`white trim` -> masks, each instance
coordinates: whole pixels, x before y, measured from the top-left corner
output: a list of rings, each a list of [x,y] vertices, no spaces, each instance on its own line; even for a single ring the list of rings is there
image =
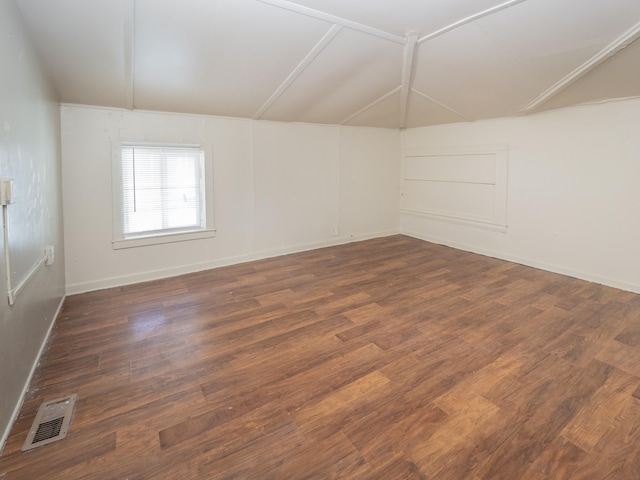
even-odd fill
[[[32,365],[21,393],[15,406],[14,410],[10,416],[6,431],[2,433],[2,437],[0,439],[0,455],[1,455],[12,428],[22,408],[34,374],[40,362],[40,359],[48,343],[49,338],[63,306],[66,296],[63,295],[53,317],[37,354]]]
[[[285,122],[275,120],[261,119],[256,119],[241,117],[231,117],[227,116],[210,114],[190,113],[172,112],[168,111],[139,109],[130,110],[125,108],[71,103],[61,103],[60,108],[98,110],[116,112],[123,114],[163,115],[171,116],[200,118],[230,121],[242,123],[249,122],[271,123],[280,124],[285,123],[288,125],[310,125],[315,126],[320,125],[328,127],[341,127],[360,128],[363,126],[357,125],[345,125],[341,123],[333,123],[321,124],[310,122],[297,121]],[[366,127],[371,129],[390,130],[396,131],[399,128],[383,127],[379,126],[377,127]],[[399,85],[392,93],[399,91],[401,87]],[[384,99],[380,99],[373,104],[377,103]]]
[[[529,103],[520,109],[520,113],[527,113],[535,109],[575,82],[589,72],[628,46],[640,37],[640,21],[596,54],[558,81]]]
[[[2,214],[4,255],[6,275],[6,280],[8,304],[13,306],[14,302],[12,283],[10,260],[9,238],[8,231],[8,205],[3,203],[2,207]]]
[[[335,139],[336,143],[335,145],[337,154],[336,156],[337,180],[336,178],[337,195],[335,215],[335,221],[333,225],[333,236],[338,237],[342,229],[341,221],[343,217],[342,212],[342,196],[343,198],[342,185],[343,169],[344,162],[341,145],[342,147],[343,135],[342,131],[340,128],[335,131]]]
[[[567,276],[616,288],[634,293],[640,294],[640,284],[633,283],[622,281],[601,275],[599,275],[568,267],[549,263],[530,258],[484,248],[469,244],[454,241],[435,236],[424,234],[401,228],[401,234],[429,242],[447,246],[461,250],[504,260],[539,269]]]
[[[431,211],[422,211],[407,209],[401,209],[400,214],[409,215],[432,219],[452,223],[465,225],[479,228],[489,230],[505,233],[508,229],[507,225],[493,222],[487,220],[477,219],[465,216],[456,216],[446,213]]]
[[[119,276],[101,280],[66,285],[66,295],[72,295],[109,288],[166,278],[190,273],[257,260],[333,246],[376,238],[384,237],[399,234],[398,228],[369,234],[334,237],[328,240],[275,249],[252,252],[246,254],[221,258],[210,261],[128,275]]]
[[[340,123],[338,126],[351,126],[358,127],[353,125],[344,125],[348,122],[356,118],[361,114],[373,107],[379,103],[389,98],[402,90],[402,86],[398,86],[364,107],[352,114]]]
[[[19,294],[37,272],[45,263],[47,259],[47,255],[43,255],[32,267],[26,275],[17,286],[8,292],[9,296],[9,304],[12,305],[14,304],[16,299]]]
[[[201,144],[175,143],[148,142],[138,142],[124,141],[119,144],[122,147],[135,147],[139,146],[144,147],[162,147],[173,148],[196,149],[201,149]]]
[[[122,163],[122,150],[123,142],[120,141],[119,138],[115,139],[112,138],[110,142],[111,144],[111,185],[112,227],[112,239],[121,238],[123,235],[123,227],[124,221],[122,188],[123,190]]]
[[[36,262],[22,280],[18,284],[14,289],[12,285],[12,270],[10,264],[9,232],[8,219],[8,204],[2,204],[2,217],[4,244],[4,255],[6,275],[7,294],[9,306],[13,306],[18,295],[36,273],[45,263],[47,259],[46,253]]]
[[[192,232],[184,232],[169,234],[163,234],[116,240],[112,240],[112,246],[114,250],[131,248],[154,245],[202,239],[216,237],[216,229],[206,229]]]
[[[314,60],[332,41],[343,28],[337,25],[333,25],[328,31],[295,68],[253,116],[254,121],[260,119],[278,99],[283,94]]]
[[[402,70],[399,113],[399,127],[403,130],[406,126],[409,97],[415,55],[414,54],[415,48],[417,44],[418,34],[416,33],[407,34],[407,41],[404,48],[403,66]]]
[[[422,37],[418,40],[418,45],[446,33],[457,28],[486,16],[520,3],[521,3],[527,0],[510,0],[506,2],[487,9],[457,21],[436,31],[433,32]]]
[[[126,85],[125,98],[125,102],[129,109],[133,110],[135,106],[135,45],[136,31],[135,0],[128,0],[126,7],[129,11],[128,16],[123,22],[124,64],[124,80]]]
[[[508,172],[508,158],[509,144],[490,144],[488,145],[478,145],[452,146],[429,148],[402,148],[402,159],[401,172],[402,192],[400,213],[414,215],[496,231],[507,232]],[[493,185],[493,216],[485,218],[451,212],[438,211],[427,208],[405,208],[406,197],[404,193],[407,182],[416,182],[422,179],[407,178],[405,165],[407,158],[459,156],[466,155],[491,155],[495,157],[494,181],[488,185]],[[468,180],[460,181],[453,180],[448,183],[465,184],[487,184],[481,181],[473,182]],[[425,180],[425,182],[432,182],[435,180]]]
[[[404,157],[425,156],[465,155],[466,154],[472,155],[479,154],[492,154],[498,151],[508,151],[509,146],[505,143],[499,144],[466,145],[460,146],[448,146],[428,148],[419,147],[417,148],[402,148],[402,154]]]
[[[119,137],[110,139],[111,146],[112,200],[112,246],[114,250],[198,239],[215,237],[215,206],[213,146],[196,143],[149,142],[130,140],[123,141]],[[199,149],[204,158],[203,162],[204,170],[202,180],[204,184],[204,202],[201,207],[204,211],[204,229],[193,231],[171,233],[160,230],[150,235],[137,237],[124,238],[123,228],[124,220],[122,190],[123,181],[122,176],[122,148],[133,146],[181,148],[190,149]]]
[[[406,176],[405,180],[416,182],[435,183],[452,183],[459,184],[482,185],[495,185],[495,181],[485,181],[461,180],[447,179],[443,178],[437,179],[430,179],[414,178],[410,176]]]
[[[382,30],[337,16],[284,0],[256,0],[266,4],[293,12],[330,23],[338,25],[396,43],[403,45],[405,44],[405,38]]]
[[[473,122],[474,119],[465,115],[461,113],[449,106],[439,101],[420,91],[414,88],[411,88],[411,92],[424,98],[444,108],[458,116],[459,116],[467,121]]]
[[[258,121],[252,121],[250,131],[250,154],[249,163],[251,186],[251,190],[250,194],[251,198],[250,226],[251,230],[251,250],[255,250],[257,243],[256,216],[257,206],[257,197],[256,193],[257,189],[257,184],[255,170],[256,170],[255,149],[256,123]]]

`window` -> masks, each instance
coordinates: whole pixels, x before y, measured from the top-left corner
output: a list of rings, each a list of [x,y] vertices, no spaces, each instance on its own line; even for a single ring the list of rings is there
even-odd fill
[[[197,145],[163,145],[123,144],[120,149],[119,159],[114,158],[117,188],[113,189],[118,201],[114,202],[117,211],[114,220],[114,248],[122,248],[175,241],[212,236],[207,224],[207,190],[205,156],[204,151]]]

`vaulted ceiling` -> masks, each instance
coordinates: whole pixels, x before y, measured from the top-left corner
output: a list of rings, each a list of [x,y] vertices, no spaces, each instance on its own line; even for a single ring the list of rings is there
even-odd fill
[[[405,128],[524,114],[536,111],[610,99],[640,96],[640,0],[139,0],[16,0],[62,102],[138,109],[218,115],[273,120]]]

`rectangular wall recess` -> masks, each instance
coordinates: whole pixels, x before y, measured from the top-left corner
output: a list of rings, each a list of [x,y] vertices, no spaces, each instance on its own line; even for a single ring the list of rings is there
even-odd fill
[[[403,149],[403,190],[401,213],[420,216],[498,231],[506,231],[507,221],[508,145],[491,145],[489,146],[472,146],[430,149]]]

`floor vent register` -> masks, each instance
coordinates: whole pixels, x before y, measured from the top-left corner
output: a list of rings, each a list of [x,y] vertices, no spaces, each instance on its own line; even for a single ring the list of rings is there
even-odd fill
[[[21,450],[24,452],[55,442],[64,438],[70,425],[74,407],[77,398],[77,394],[71,395],[46,402],[40,405],[36,416]]]

